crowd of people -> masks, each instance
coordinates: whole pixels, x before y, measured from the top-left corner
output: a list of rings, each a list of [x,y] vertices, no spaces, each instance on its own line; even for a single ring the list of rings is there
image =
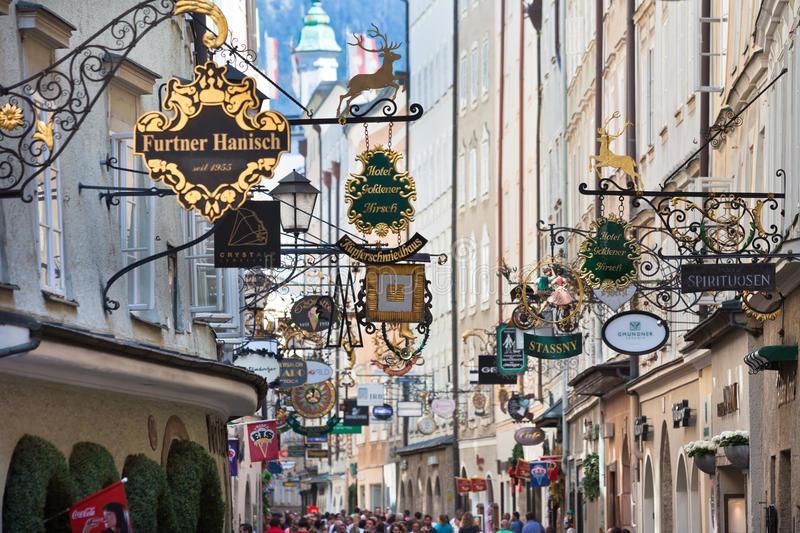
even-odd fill
[[[351,515],[343,511],[336,513],[312,513],[301,516],[297,513],[272,514],[268,527],[264,528],[264,533],[482,533],[488,530],[471,512],[456,511],[455,516],[451,517],[446,514],[440,514],[437,519],[430,515],[406,510],[402,513],[383,513],[379,507],[374,511],[356,509]],[[505,513],[497,526],[489,529],[498,533],[552,533],[552,528],[545,529],[535,518],[532,512],[528,514],[524,523],[517,511],[512,514]],[[255,530],[251,524],[241,524],[238,533],[253,533]]]
[[[407,510],[402,513],[382,512],[381,508],[372,511],[356,509],[351,515],[343,511],[336,513],[310,513],[302,516],[298,513],[272,514],[268,525],[263,529],[264,533],[486,533],[488,529],[471,513],[458,510],[452,518],[446,514],[441,514],[435,519],[431,515],[418,512],[412,513]],[[497,533],[554,533],[555,529],[551,526],[545,527],[537,521],[533,513],[528,513],[523,522],[519,512],[504,514],[496,528],[489,526],[488,530]],[[563,532],[568,533],[576,533],[571,515],[565,520]],[[239,533],[257,533],[251,524],[242,524],[239,528]],[[610,527],[606,533],[631,533],[628,529]]]

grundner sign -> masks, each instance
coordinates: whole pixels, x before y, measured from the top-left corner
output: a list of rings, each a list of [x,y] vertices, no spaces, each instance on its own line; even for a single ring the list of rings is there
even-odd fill
[[[729,290],[738,291],[765,291],[774,290],[776,286],[776,278],[775,265],[771,263],[749,263],[745,264],[686,264],[680,266],[681,284],[681,292],[686,293]]]

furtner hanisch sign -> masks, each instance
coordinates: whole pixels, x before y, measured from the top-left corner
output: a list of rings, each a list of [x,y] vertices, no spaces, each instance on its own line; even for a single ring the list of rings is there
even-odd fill
[[[729,290],[738,291],[765,291],[774,290],[776,286],[776,278],[775,265],[771,263],[749,263],[745,264],[686,264],[680,266],[681,282],[681,292],[686,293]]]

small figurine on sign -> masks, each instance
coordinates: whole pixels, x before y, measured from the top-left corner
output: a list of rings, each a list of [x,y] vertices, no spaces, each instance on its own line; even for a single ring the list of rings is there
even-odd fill
[[[354,34],[356,43],[347,43],[351,46],[357,46],[366,52],[377,53],[384,60],[376,72],[371,74],[357,74],[349,80],[347,93],[341,95],[337,109],[337,116],[346,116],[352,100],[365,91],[393,87],[395,90],[392,96],[392,100],[399,89],[399,85],[395,80],[402,79],[393,73],[393,63],[402,57],[393,51],[401,47],[400,43],[389,42],[385,35],[379,31],[373,23],[367,35],[373,39],[379,39],[381,43],[378,48],[372,49],[364,46],[364,36]],[[341,111],[342,101],[347,100],[344,112]]]
[[[547,300],[549,303],[555,306],[560,307],[568,306],[574,302],[574,298],[570,294],[565,285],[565,281],[563,277],[559,275],[553,280],[554,290]]]

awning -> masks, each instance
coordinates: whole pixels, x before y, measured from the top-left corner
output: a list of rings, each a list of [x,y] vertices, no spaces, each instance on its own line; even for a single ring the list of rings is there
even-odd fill
[[[794,361],[798,360],[798,345],[772,345],[761,347],[745,356],[744,361],[750,368],[749,373],[756,374],[763,370],[778,370],[780,362]]]
[[[409,455],[415,453],[425,452],[451,445],[455,442],[453,436],[442,436],[410,444],[404,447],[398,449],[396,453],[401,456]]]
[[[583,371],[570,381],[569,384],[573,388],[575,393],[579,395],[594,396],[602,396],[629,380],[630,376],[630,362],[626,360],[595,365]]]
[[[560,398],[556,403],[551,406],[548,410],[534,420],[535,425],[541,427],[557,427],[561,425],[563,413],[562,401]]]

